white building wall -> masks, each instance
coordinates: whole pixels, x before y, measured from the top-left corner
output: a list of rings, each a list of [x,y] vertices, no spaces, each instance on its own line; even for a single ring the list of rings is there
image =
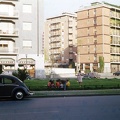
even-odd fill
[[[111,73],[110,63],[104,63],[104,73]]]
[[[9,58],[11,58],[15,61],[13,71],[14,69],[17,70],[18,68],[18,61],[21,59],[26,59],[26,54],[27,56],[27,58],[31,58],[34,59],[35,63],[35,77],[38,78],[43,78],[45,77],[44,68],[44,55],[42,54],[43,50],[42,42],[43,42],[42,38],[43,32],[44,19],[43,12],[43,0],[10,0],[7,2],[11,2],[14,4],[13,6],[10,4],[9,8],[10,6],[11,13],[9,10],[8,13],[10,15],[14,14],[13,13],[13,9],[14,10],[19,12],[18,19],[8,19],[14,22],[14,26],[13,24],[7,28],[9,28],[9,33],[13,33],[13,29],[18,29],[19,33],[17,37],[11,37],[13,36],[8,37],[7,35],[8,39],[6,41],[4,40],[4,45],[6,42],[10,45],[8,45],[8,53],[6,54],[2,54],[1,56],[2,60]],[[23,8],[24,5],[30,5],[30,11],[25,12],[25,11]],[[25,30],[24,27],[26,26],[22,25],[25,23],[30,23],[31,25],[32,26],[28,27],[25,28],[29,28],[29,30]],[[32,44],[31,45],[29,48],[22,46],[26,43]],[[18,48],[18,52],[14,53],[14,49],[17,48]],[[7,64],[9,68],[9,66],[7,63],[11,63],[9,61],[4,64],[5,67],[5,64]],[[13,41],[15,42],[12,42],[8,40],[10,39],[9,38]],[[6,3],[6,5],[9,5],[9,4]],[[30,41],[31,42],[26,42],[26,41]],[[1,36],[0,35],[0,40],[1,38]],[[4,37],[2,39],[6,38]],[[9,53],[10,51],[10,54],[7,54]],[[9,23],[4,23],[7,24]],[[26,7],[25,8],[26,10]],[[9,44],[8,42],[9,41]],[[1,50],[0,52],[1,53]]]

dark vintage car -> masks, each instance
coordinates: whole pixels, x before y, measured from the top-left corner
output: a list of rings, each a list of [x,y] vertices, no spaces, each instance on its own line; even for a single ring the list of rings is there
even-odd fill
[[[33,95],[32,91],[31,93],[30,90],[28,88],[21,80],[14,76],[10,75],[2,75],[1,73],[0,78],[0,98],[5,97],[10,97],[14,99],[21,100],[25,97],[28,96]]]
[[[116,71],[118,72],[114,72],[113,75],[118,76],[120,75],[120,71]]]

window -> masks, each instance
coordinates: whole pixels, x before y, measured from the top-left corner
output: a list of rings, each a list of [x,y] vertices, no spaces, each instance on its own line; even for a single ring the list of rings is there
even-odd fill
[[[14,30],[14,23],[10,22],[0,22],[0,29],[4,35],[5,34],[7,33],[8,34],[13,34]]]
[[[62,61],[64,61],[64,57],[62,57]]]
[[[95,38],[94,43],[95,44],[97,44],[97,40]]]
[[[0,13],[4,14],[5,15],[14,15],[14,6],[6,4],[0,4]]]
[[[88,18],[87,24],[89,25],[90,21]]]
[[[0,47],[5,48],[9,47],[8,46],[8,44],[0,44]]]
[[[93,14],[96,15],[96,10],[95,8]]]
[[[23,6],[23,12],[26,13],[32,13],[32,6],[33,5],[25,4]]]
[[[28,22],[24,22],[23,25],[23,30],[32,30],[32,23]]]
[[[88,37],[89,35],[89,27],[88,29]]]
[[[94,25],[98,24],[97,23],[97,19],[95,17],[93,21]]]
[[[94,33],[95,37],[97,35],[97,31],[95,31]]]
[[[90,46],[88,46],[88,54],[90,51]]]
[[[23,43],[23,48],[32,48],[32,41],[30,40],[24,40]]]
[[[4,78],[4,84],[11,84],[15,83],[15,81],[9,78]]]
[[[88,39],[87,38],[88,44],[90,44],[90,40]]]
[[[94,56],[94,61],[97,61],[97,56]]]
[[[89,11],[88,9],[87,15],[89,18]]]
[[[97,52],[97,49],[95,45],[94,50],[94,52]]]

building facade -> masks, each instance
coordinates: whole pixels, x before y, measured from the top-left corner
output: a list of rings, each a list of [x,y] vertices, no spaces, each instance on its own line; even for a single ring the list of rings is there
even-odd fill
[[[43,45],[42,41],[43,37],[43,25],[44,21],[43,14],[43,0],[11,0],[5,1],[7,0],[2,0],[0,3],[0,63],[5,71],[13,71],[18,69],[19,68],[26,68],[32,77],[38,77],[36,78],[45,77],[44,70],[44,57],[42,53],[43,49]]]
[[[50,64],[48,65],[47,63],[46,65],[54,67],[68,67],[70,62],[76,62],[76,57],[75,55],[77,42],[76,35],[76,16],[75,14],[67,13],[62,13],[62,15],[53,17],[47,19],[45,25],[45,53],[44,51],[45,57],[45,62],[48,63]]]
[[[97,71],[100,67],[100,57],[102,57],[104,61],[104,72],[114,72],[119,70],[120,72],[120,7],[116,5],[114,5],[107,3],[101,3],[95,2],[97,3],[92,3],[91,6],[82,8],[78,11],[77,12],[77,39],[78,45],[77,49],[78,59],[77,63],[80,63],[80,69],[86,71],[86,70],[93,71]]]

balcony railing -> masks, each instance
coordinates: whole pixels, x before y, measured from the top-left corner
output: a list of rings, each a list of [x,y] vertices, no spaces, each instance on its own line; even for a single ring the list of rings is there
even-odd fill
[[[14,48],[13,50],[9,50],[8,48],[0,48],[0,54],[18,54],[18,48]]]
[[[113,43],[115,42],[111,43],[111,46],[120,46],[120,43]]]
[[[8,12],[0,12],[0,18],[2,18],[7,19],[5,18],[10,19],[18,19],[19,17],[18,11],[17,10],[13,12],[14,13],[10,15]]]
[[[111,23],[110,26],[116,28],[120,28],[120,24],[116,24],[116,25]]]
[[[111,32],[110,35],[112,36],[116,36],[117,37],[118,36],[119,38],[120,34],[119,33]]]
[[[120,20],[120,17],[118,16],[115,15],[117,14],[111,14],[110,17],[113,18]]]
[[[57,51],[52,54],[61,54],[59,53],[61,52]]]
[[[110,62],[113,63],[120,63],[120,59],[111,59]]]
[[[3,31],[4,30],[0,30],[0,37],[18,37],[19,35],[18,34],[18,30],[15,30],[11,32],[12,31],[7,30]]]
[[[53,39],[55,40],[50,40],[50,43],[56,42],[60,42],[60,39]]]
[[[51,48],[58,48],[62,46],[60,45],[53,45],[55,46],[51,46]]]
[[[109,54],[120,55],[120,52],[111,51],[111,53]]]

